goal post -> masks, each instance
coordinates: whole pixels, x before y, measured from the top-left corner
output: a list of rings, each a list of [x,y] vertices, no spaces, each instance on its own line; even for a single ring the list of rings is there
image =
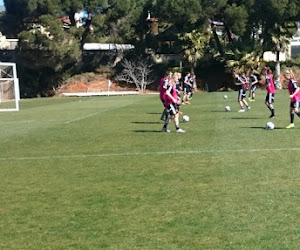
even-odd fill
[[[17,75],[16,64],[14,63],[10,63],[0,62],[0,112],[4,112],[19,111],[19,104],[20,96],[19,85],[19,81]]]

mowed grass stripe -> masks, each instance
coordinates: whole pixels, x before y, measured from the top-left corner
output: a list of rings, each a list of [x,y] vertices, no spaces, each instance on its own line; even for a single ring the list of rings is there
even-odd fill
[[[300,148],[264,148],[260,149],[247,149],[225,150],[227,149],[221,150],[205,150],[175,151],[171,151],[163,152],[165,151],[153,152],[132,152],[105,154],[93,154],[71,155],[59,155],[28,157],[22,157],[0,158],[0,161],[4,161],[11,160],[15,161],[32,160],[47,160],[52,159],[85,158],[91,158],[114,157],[122,157],[126,156],[130,157],[133,156],[154,155],[152,156],[159,155],[170,155],[174,154],[175,155],[198,154],[203,154],[210,153],[208,154],[233,153],[250,153],[269,152],[273,152],[296,151],[300,151]]]

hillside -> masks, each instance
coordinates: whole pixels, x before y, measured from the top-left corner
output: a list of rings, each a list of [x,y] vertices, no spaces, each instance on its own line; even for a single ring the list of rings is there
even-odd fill
[[[105,74],[89,73],[85,73],[83,74],[77,75],[72,77],[67,80],[60,86],[56,92],[57,95],[62,95],[62,93],[88,92],[98,92],[107,91],[108,89],[108,85],[109,77]],[[135,86],[134,84],[130,84],[122,83],[122,84],[112,81],[112,86],[111,84],[110,90],[117,91],[126,91],[130,90],[132,91],[136,90]]]

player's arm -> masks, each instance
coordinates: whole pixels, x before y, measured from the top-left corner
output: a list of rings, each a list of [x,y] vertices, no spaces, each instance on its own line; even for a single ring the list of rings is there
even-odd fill
[[[166,79],[163,84],[163,88],[166,89],[167,89],[168,83],[168,81]]]
[[[293,82],[294,87],[295,89],[294,93],[290,95],[290,97],[291,99],[295,97],[297,94],[298,92],[299,94],[300,89],[297,83],[298,82]]]
[[[185,84],[191,87],[192,87],[192,85],[187,77],[186,79],[185,77],[184,84]]]
[[[235,85],[243,85],[244,83],[241,77],[237,75],[235,76],[236,78]]]
[[[266,85],[266,86],[270,87],[271,85],[271,79],[268,77],[267,76],[265,81]]]
[[[256,85],[254,84],[258,83],[258,79],[255,75],[254,77],[254,81],[250,83],[252,84],[250,85]]]

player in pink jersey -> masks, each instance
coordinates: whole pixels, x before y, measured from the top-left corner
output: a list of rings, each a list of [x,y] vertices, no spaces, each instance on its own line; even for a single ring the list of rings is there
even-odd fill
[[[167,132],[171,132],[168,128],[169,123],[170,119],[174,120],[176,131],[176,132],[180,133],[184,133],[185,131],[180,128],[179,123],[179,110],[180,98],[179,98],[177,90],[176,91],[177,74],[173,74],[169,79],[167,89],[165,93],[164,101],[167,108],[167,113],[169,114],[162,129],[162,131]]]
[[[268,108],[271,112],[271,114],[269,118],[274,118],[276,117],[275,113],[275,109],[273,105],[275,97],[275,92],[276,92],[272,74],[271,69],[268,67],[264,67],[261,74],[265,76],[265,81],[267,93],[265,101],[265,103]]]
[[[164,109],[161,115],[161,120],[165,121],[167,118],[166,119],[167,113],[167,109],[164,102],[165,94],[167,88],[168,82],[168,78],[170,77],[170,73],[168,71],[165,76],[160,80],[159,87],[160,99],[163,104],[164,108]]]
[[[298,111],[300,98],[300,91],[299,84],[295,79],[295,77],[292,71],[290,70],[286,70],[284,74],[285,78],[289,81],[288,84],[288,86],[289,96],[291,100],[290,105],[290,123],[286,128],[288,129],[293,128],[295,127],[294,122],[294,114],[298,115],[299,118],[300,116],[300,112]]]

